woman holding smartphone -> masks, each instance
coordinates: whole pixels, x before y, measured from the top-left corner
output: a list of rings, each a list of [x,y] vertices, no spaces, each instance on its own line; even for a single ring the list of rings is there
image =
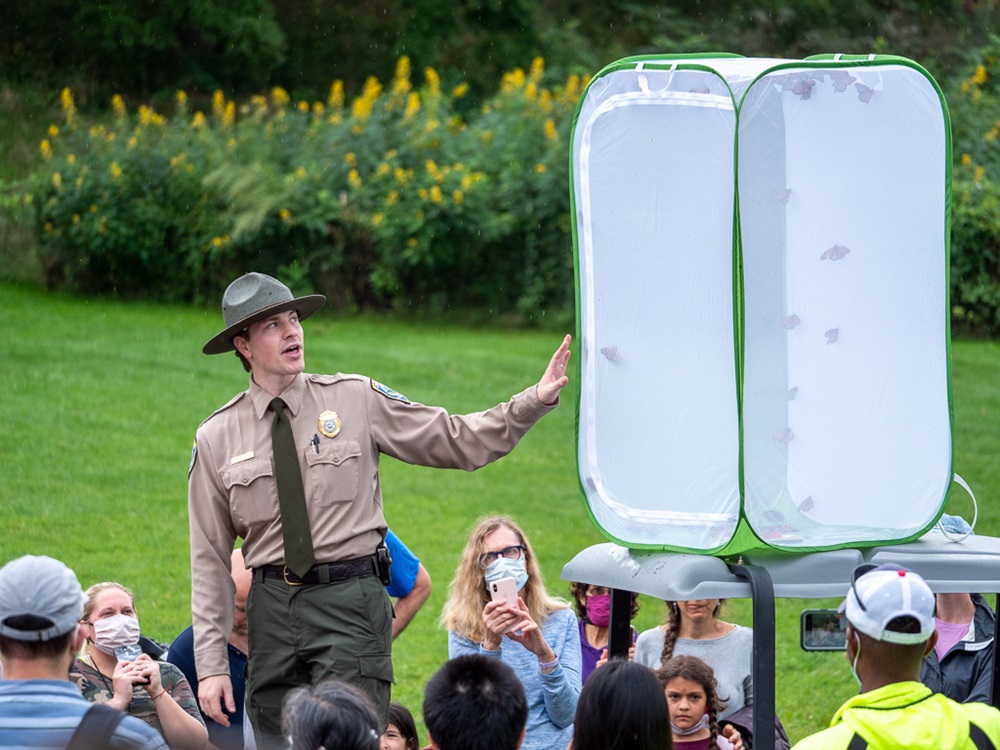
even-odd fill
[[[449,657],[478,654],[501,659],[515,671],[524,686],[529,710],[523,750],[538,750],[566,746],[573,733],[573,720],[581,688],[581,655],[577,621],[568,603],[547,593],[536,559],[526,536],[511,518],[500,516],[481,520],[472,531],[449,591],[442,619],[449,632]],[[503,596],[512,584],[517,596],[515,604]],[[490,596],[495,587],[497,599]]]
[[[86,592],[87,599],[81,620],[87,637],[82,653],[74,662],[69,678],[76,683],[84,697],[91,702],[104,703],[141,719],[159,731],[172,750],[199,750],[207,745],[208,733],[187,680],[178,668],[168,663],[153,660],[138,647],[140,631],[132,592],[120,584],[107,582],[93,585]]]

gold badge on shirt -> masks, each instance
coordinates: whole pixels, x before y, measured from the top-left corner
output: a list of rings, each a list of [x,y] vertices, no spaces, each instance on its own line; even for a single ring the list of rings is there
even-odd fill
[[[342,424],[341,420],[336,412],[328,410],[321,413],[318,420],[318,429],[323,435],[329,438],[335,438],[341,430]]]

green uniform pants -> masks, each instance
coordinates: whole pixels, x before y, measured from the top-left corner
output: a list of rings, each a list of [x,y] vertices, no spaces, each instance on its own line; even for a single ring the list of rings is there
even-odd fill
[[[284,747],[281,726],[281,708],[286,695],[293,688],[311,685],[327,679],[339,679],[362,689],[372,700],[385,725],[392,681],[391,644],[392,609],[386,590],[377,577],[352,578],[328,584],[289,585],[280,580],[266,579],[256,571],[247,601],[249,650],[247,669],[246,705],[259,750]]]

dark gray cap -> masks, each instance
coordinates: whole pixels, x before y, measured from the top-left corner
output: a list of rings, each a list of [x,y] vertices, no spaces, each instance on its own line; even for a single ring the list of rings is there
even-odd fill
[[[86,597],[74,572],[62,562],[46,556],[27,555],[7,563],[0,571],[0,635],[22,641],[47,641],[70,632],[79,622],[82,615]],[[24,629],[12,626],[8,619],[16,616],[33,616],[51,624],[37,629]]]
[[[289,288],[278,280],[265,274],[252,272],[240,277],[230,284],[223,296],[222,311],[226,328],[207,342],[202,349],[204,354],[216,354],[231,351],[235,348],[231,339],[256,321],[287,310],[296,310],[301,321],[321,308],[327,299],[322,295],[310,295],[294,298]]]

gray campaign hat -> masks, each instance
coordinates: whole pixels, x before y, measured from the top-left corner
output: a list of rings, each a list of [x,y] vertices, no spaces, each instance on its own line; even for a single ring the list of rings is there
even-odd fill
[[[222,311],[226,328],[207,342],[202,349],[204,354],[217,354],[231,351],[235,348],[232,342],[233,337],[245,330],[251,323],[277,313],[295,309],[302,320],[321,308],[327,299],[322,295],[310,295],[294,298],[289,288],[277,279],[262,273],[252,272],[240,277],[230,284],[223,296]]]
[[[70,632],[79,622],[82,615],[86,597],[74,572],[63,563],[50,557],[26,555],[9,562],[0,569],[0,635],[22,641],[47,641]],[[10,619],[19,616],[32,616],[52,624],[36,629],[24,629],[11,624]]]

